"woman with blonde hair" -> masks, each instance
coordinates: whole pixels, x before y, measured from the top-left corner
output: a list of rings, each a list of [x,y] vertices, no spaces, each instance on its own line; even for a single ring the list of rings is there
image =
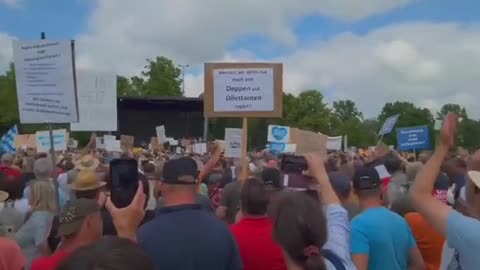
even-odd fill
[[[48,253],[47,239],[51,229],[54,217],[57,212],[57,206],[55,189],[50,182],[44,181],[33,181],[31,184],[31,192],[29,202],[31,208],[29,218],[16,234],[15,238],[22,251],[23,255],[27,258],[27,270],[33,260]]]

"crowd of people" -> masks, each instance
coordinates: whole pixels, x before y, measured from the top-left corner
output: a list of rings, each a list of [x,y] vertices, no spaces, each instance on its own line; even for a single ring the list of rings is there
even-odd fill
[[[379,150],[370,157],[336,152],[329,155],[327,160],[313,153],[304,156],[309,169],[294,177],[282,170],[281,159],[265,151],[250,153],[247,169],[239,161],[225,158],[219,145],[208,155],[161,153],[145,150],[134,153],[107,153],[89,145],[85,151],[62,153],[53,161],[50,155],[21,156],[7,153],[0,157],[0,270],[36,270],[211,269],[235,269],[376,270],[426,269],[431,270],[474,270],[480,263],[475,253],[480,244],[480,196],[480,152],[459,156],[454,154],[457,116],[449,113],[444,122],[439,142],[434,153],[423,152],[412,160],[393,151]],[[115,158],[134,158],[138,163],[138,189],[130,204],[122,208],[116,207],[110,196],[111,185],[108,162]],[[296,177],[309,183],[307,188],[290,188],[286,179]]]

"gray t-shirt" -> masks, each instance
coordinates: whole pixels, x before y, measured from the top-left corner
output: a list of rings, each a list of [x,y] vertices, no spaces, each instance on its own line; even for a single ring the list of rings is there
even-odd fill
[[[213,214],[214,210],[212,204],[208,197],[205,196],[201,194],[197,194],[195,199],[195,203],[201,205],[203,209],[209,212],[212,212]],[[164,205],[163,199],[161,196],[157,201],[157,209],[162,208]]]
[[[221,199],[220,206],[227,207],[226,215],[226,219],[229,224],[235,223],[235,217],[240,207],[241,193],[241,181],[236,181],[225,185],[223,190],[223,194]]]

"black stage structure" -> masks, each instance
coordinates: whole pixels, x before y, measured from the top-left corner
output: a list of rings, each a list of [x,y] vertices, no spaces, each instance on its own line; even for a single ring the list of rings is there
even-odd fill
[[[143,143],[149,144],[150,138],[156,136],[155,127],[164,124],[167,137],[178,138],[188,137],[195,138],[201,138],[203,135],[204,124],[203,109],[203,98],[178,97],[117,97],[118,134],[129,135],[135,136],[135,145],[139,145]]]

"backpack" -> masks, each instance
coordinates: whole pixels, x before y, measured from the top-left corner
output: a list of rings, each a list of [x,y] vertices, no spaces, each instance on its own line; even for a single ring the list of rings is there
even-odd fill
[[[343,263],[341,259],[334,253],[331,251],[326,249],[322,249],[322,256],[327,260],[334,266],[336,270],[346,270],[346,268]]]

